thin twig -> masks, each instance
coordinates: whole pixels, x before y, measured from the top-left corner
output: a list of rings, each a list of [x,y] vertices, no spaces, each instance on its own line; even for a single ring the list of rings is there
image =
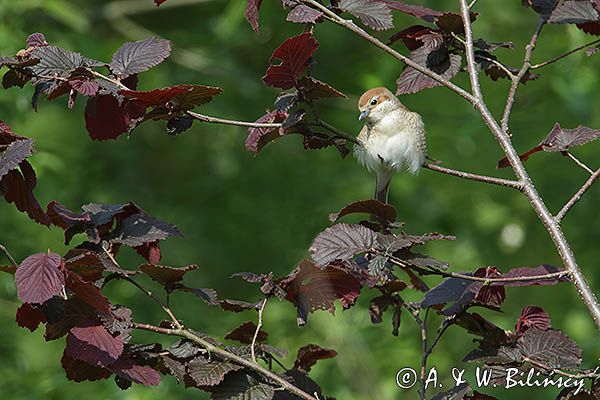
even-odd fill
[[[18,268],[18,265],[15,259],[4,245],[0,244],[0,252],[2,252],[6,257],[14,268]]]
[[[334,23],[350,30],[361,37],[405,64],[411,67],[436,81],[456,93],[473,104],[475,100],[474,96],[462,88],[429,69],[415,62],[408,57],[403,55],[381,41],[374,37],[358,26],[351,20],[347,20],[339,16],[326,7],[315,0],[299,0],[303,3],[321,11],[327,19]]]
[[[525,75],[530,69],[531,65],[531,57],[542,29],[546,21],[546,17],[540,16],[538,23],[528,45],[526,46],[523,64],[516,76],[512,77],[512,82],[507,99],[504,110],[501,122],[501,127],[504,132],[509,133],[509,121],[511,112],[516,99],[516,95],[518,86]]]
[[[347,133],[324,121],[320,120],[319,119],[318,124],[318,125],[328,130],[334,134],[335,136],[333,137],[341,138],[358,145],[362,145],[357,139],[357,138]]]
[[[318,400],[315,396],[309,394],[287,381],[282,377],[252,361],[246,359],[210,343],[190,330],[181,328],[175,329],[169,329],[147,324],[134,323],[134,329],[144,330],[166,335],[182,337],[187,339],[201,346],[211,353],[217,354],[225,359],[236,363],[253,370],[265,377],[279,384],[282,388],[291,393],[296,395],[305,400]]]
[[[435,164],[429,163],[423,165],[423,168],[442,173],[462,178],[464,179],[477,181],[501,186],[510,187],[514,188],[518,190],[522,190],[524,185],[520,182],[515,180],[510,180],[488,176],[475,174],[442,167]]]
[[[446,277],[455,278],[471,281],[482,282],[487,285],[511,283],[512,282],[524,282],[542,280],[549,280],[558,279],[571,274],[568,270],[550,273],[542,275],[516,277],[494,278],[490,278],[480,277],[453,272],[450,272],[437,269],[427,269],[413,266],[407,263],[403,260],[393,256],[388,256],[390,262],[401,267],[416,269],[424,275],[437,275]],[[377,253],[382,255],[384,253]]]
[[[469,10],[470,9],[476,4],[477,0],[472,0],[470,4],[468,6]]]
[[[507,98],[508,111],[503,125],[499,125],[483,100],[474,104],[482,118],[500,145],[518,179],[524,183],[523,192],[549,234],[553,242],[581,297],[588,309],[598,329],[600,329],[600,305],[585,276],[578,265],[572,250],[561,228],[536,189],[511,141],[508,130],[508,117],[514,101],[514,93]],[[545,20],[541,18],[526,50],[529,55],[525,57],[525,62],[520,72],[527,71],[530,57]],[[469,14],[466,10],[466,0],[460,0],[464,27],[466,34],[472,34],[471,24]],[[476,67],[471,59],[468,68],[470,75],[474,75],[476,80]]]
[[[562,153],[566,154],[571,160],[572,160],[580,167],[590,174],[590,175],[594,174],[594,171],[585,164],[578,159],[571,153],[567,151],[566,151]]]
[[[555,219],[559,224],[568,212],[583,196],[590,188],[600,176],[600,168],[594,172],[592,174],[584,184],[571,198],[562,208],[555,217]]]
[[[170,318],[173,323],[177,328],[181,329],[184,327],[175,316],[171,309],[157,296],[151,291],[147,289],[133,279],[127,276],[123,275],[112,275],[117,279],[125,280],[133,285],[146,295],[154,300],[165,312]],[[104,251],[112,262],[116,265],[120,267],[118,263],[112,254],[103,246],[102,247]]]
[[[548,65],[560,60],[571,55],[595,44],[600,43],[600,39],[596,39],[596,40],[580,46],[572,50],[562,54],[544,62],[537,64],[531,66],[530,69],[536,69],[541,68]]]
[[[477,54],[475,54],[476,59],[481,59],[489,62],[495,65],[499,68],[504,71],[511,80],[515,78],[516,76],[513,72],[509,70],[506,66],[498,61],[491,58],[487,57]]]
[[[550,371],[556,374],[575,379],[598,378],[600,378],[600,374],[597,373],[600,367],[597,367],[592,373],[580,374],[574,374],[563,371],[559,369],[554,368],[550,368],[550,367],[544,364],[525,356],[523,358],[524,361],[529,363],[534,366],[547,371]]]
[[[256,363],[255,351],[255,347],[258,336],[263,323],[263,313],[268,299],[266,297],[262,302],[259,308],[258,313],[258,321],[256,329],[254,333],[254,334],[251,345],[251,354],[252,360]]]
[[[193,118],[203,122],[230,125],[247,127],[258,128],[278,128],[283,125],[280,123],[261,123],[251,122],[232,120],[209,116],[189,111],[186,114]]]

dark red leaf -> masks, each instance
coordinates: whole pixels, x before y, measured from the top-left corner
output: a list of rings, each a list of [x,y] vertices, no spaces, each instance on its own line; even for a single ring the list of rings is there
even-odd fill
[[[154,4],[155,3],[157,7],[166,2],[168,0],[154,0]]]
[[[251,344],[256,331],[257,327],[255,323],[251,321],[246,321],[236,328],[231,331],[225,335],[225,339],[238,341],[244,344]],[[268,333],[261,329],[258,333],[257,342],[262,342],[266,341],[268,337]]]
[[[68,379],[76,382],[91,381],[106,379],[112,375],[112,372],[102,367],[94,366],[82,361],[70,357],[64,353],[61,362],[62,366],[66,373]]]
[[[297,357],[294,364],[294,368],[309,372],[311,368],[315,365],[318,360],[326,359],[335,357],[338,353],[334,350],[321,348],[320,346],[313,344],[308,345],[304,346],[298,350]]]
[[[85,112],[86,129],[93,140],[101,140],[114,139],[124,133],[130,132],[136,125],[138,120],[142,118],[145,112],[145,107],[135,102],[131,102],[127,101],[120,105],[116,98],[110,95],[100,95],[92,97],[88,100]]]
[[[181,268],[177,268],[159,265],[148,264],[140,265],[140,270],[150,277],[152,279],[157,282],[162,284],[175,283],[181,281],[186,273],[198,269],[198,266],[194,264]]]
[[[549,315],[540,307],[536,306],[528,306],[523,308],[515,326],[515,329],[518,335],[522,335],[526,330],[530,328],[534,328],[542,330],[546,330],[551,328],[551,323]]]
[[[24,73],[17,69],[9,69],[3,76],[2,83],[2,87],[5,89],[16,86],[23,88],[27,82],[31,81],[31,75]],[[33,108],[36,109],[36,107]]]
[[[279,127],[266,127],[256,128],[252,127],[248,129],[249,134],[245,142],[246,149],[252,152],[257,153],[267,144],[279,137],[283,135],[283,130]],[[268,113],[258,119],[255,123],[268,124],[278,124],[283,123],[287,116],[287,113],[276,110]]]
[[[405,46],[410,50],[415,50],[420,47],[424,45],[424,43],[421,39],[421,37],[428,38],[426,35],[435,34],[435,31],[428,27],[420,25],[415,25],[407,28],[391,36],[389,40],[388,39],[388,44],[392,44],[398,40],[402,40]]]
[[[331,214],[329,218],[331,222],[335,222],[340,218],[350,214],[359,213],[366,213],[376,217],[380,222],[396,222],[397,214],[395,207],[389,204],[385,204],[373,199],[369,200],[357,201],[347,205],[337,213]]]
[[[168,40],[152,37],[141,41],[123,43],[121,48],[118,49],[113,56],[109,67],[113,73],[122,79],[127,77],[147,70],[159,64],[167,58],[171,52],[171,44]]]
[[[65,286],[64,267],[62,257],[54,253],[39,253],[28,257],[22,262],[15,274],[15,279],[19,297],[23,302],[37,304],[43,303],[61,292]]]
[[[377,31],[393,28],[393,18],[387,2],[371,0],[340,0],[338,3],[338,7],[343,11],[347,12],[357,17],[366,25]]]
[[[28,48],[31,47],[40,47],[47,46],[49,42],[47,42],[44,34],[42,33],[32,33],[26,40],[26,45]]]
[[[17,309],[16,316],[16,321],[18,326],[29,329],[32,332],[36,330],[40,323],[46,322],[46,318],[42,312],[39,308],[35,307],[28,303],[24,303]]]
[[[553,266],[545,264],[537,267],[527,267],[513,268],[501,277],[508,278],[521,278],[541,276],[565,271]],[[560,282],[570,282],[568,276],[564,275],[561,277],[557,277],[550,279],[542,279],[495,283],[493,285],[514,286],[547,285],[554,285]]]
[[[49,225],[51,221],[41,207],[34,195],[33,192],[37,184],[37,178],[31,164],[25,160],[19,164],[19,169],[13,169],[4,175],[0,181],[0,188],[5,198],[8,203],[14,203],[19,211],[26,212],[31,219],[43,225]],[[0,136],[0,141],[7,142],[6,135],[4,139]],[[0,128],[7,126],[0,121]],[[9,140],[7,144],[12,142],[14,140]]]
[[[348,97],[328,84],[311,77],[306,76],[302,78],[298,81],[298,89],[302,94],[303,97],[308,100],[315,100],[325,98],[335,98],[339,97],[346,98]]]
[[[111,305],[108,299],[102,294],[100,289],[95,285],[92,282],[83,280],[80,276],[72,272],[67,272],[66,287],[75,294],[78,298],[92,307],[99,312],[106,314],[110,313],[110,309]]]
[[[286,293],[286,299],[294,304],[297,309],[297,321],[300,326],[305,324],[309,313],[318,309],[327,310],[333,313],[335,309],[334,300],[339,299],[345,309],[353,305],[362,287],[362,280],[357,274],[339,266],[331,265],[322,269],[309,260],[303,260],[300,265],[291,274],[277,282]]]
[[[67,337],[67,345],[65,351],[66,355],[77,360],[83,361],[95,366],[100,366],[107,367],[115,363],[122,353],[124,344],[121,337],[113,337],[104,326],[91,321],[89,321],[80,326],[77,326],[71,329]]]
[[[178,95],[184,93],[190,89],[181,85],[179,86],[174,86],[161,89],[157,89],[150,91],[138,91],[122,90],[118,93],[122,95],[127,99],[134,100],[147,107],[158,106],[162,106]]]
[[[316,23],[323,15],[323,13],[308,6],[303,4],[297,4],[289,13],[286,19],[287,21],[297,23]]]
[[[146,259],[149,263],[154,264],[159,264],[161,257],[161,252],[158,240],[153,242],[148,242],[140,246],[135,247],[136,252]]]
[[[309,31],[300,35],[287,39],[272,55],[269,61],[270,65],[265,75],[262,79],[267,86],[277,87],[283,89],[288,89],[294,87],[297,81],[307,68],[309,60],[320,44],[318,42]],[[280,64],[272,64],[276,59],[282,60]]]
[[[187,292],[195,295],[202,300],[207,304],[211,305],[215,305],[219,304],[218,299],[217,293],[214,289],[206,288],[192,288],[181,284],[177,284],[173,286],[173,290],[178,290]]]
[[[16,271],[16,267],[12,265],[0,265],[0,271],[8,273],[14,275]]]
[[[158,386],[160,382],[160,376],[158,372],[151,367],[138,365],[132,359],[120,359],[111,365],[110,365],[109,369],[120,377],[133,382],[147,386]]]

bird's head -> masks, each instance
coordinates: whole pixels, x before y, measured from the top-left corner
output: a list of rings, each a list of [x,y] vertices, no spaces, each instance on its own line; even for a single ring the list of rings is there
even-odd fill
[[[394,94],[384,87],[378,87],[366,91],[360,98],[358,104],[358,108],[360,112],[359,120],[366,120],[371,123],[376,123],[386,116],[390,112],[394,111],[403,106]]]

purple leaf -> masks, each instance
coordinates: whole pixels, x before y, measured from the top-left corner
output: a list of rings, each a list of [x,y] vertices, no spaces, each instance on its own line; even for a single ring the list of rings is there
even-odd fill
[[[600,136],[600,130],[598,130],[581,125],[573,129],[566,129],[561,127],[559,123],[556,123],[552,130],[541,144],[544,151],[565,151],[574,146],[579,146],[595,140]]]
[[[551,328],[551,323],[549,315],[540,307],[536,306],[528,306],[523,308],[516,324],[515,329],[518,335],[521,335],[530,328],[535,328],[541,330],[546,330]]]
[[[390,0],[381,0],[390,8],[422,19],[428,22],[434,22],[435,18],[440,16],[444,13],[423,6],[417,5],[404,4],[403,2]]]
[[[245,142],[246,149],[252,152],[257,153],[267,144],[279,137],[283,135],[283,130],[278,127],[272,127],[258,128],[252,127],[248,129],[249,134]],[[268,113],[258,119],[255,123],[282,123],[287,117],[287,113],[276,110]]]
[[[18,167],[20,163],[30,156],[33,152],[33,139],[27,139],[19,140],[21,139],[11,142],[0,154],[0,179],[10,171]]]
[[[287,21],[297,23],[316,23],[323,15],[323,13],[308,6],[303,4],[299,4],[290,11],[286,19]]]
[[[357,17],[366,25],[378,31],[394,28],[391,10],[385,2],[370,0],[340,0],[338,6],[341,10],[349,13]]]
[[[447,79],[453,78],[461,69],[461,56],[457,54],[452,54],[448,52],[443,36],[436,34],[427,34],[419,36],[419,40],[425,44],[411,52],[411,60],[422,66],[427,68]],[[441,84],[431,78],[409,66],[405,66],[403,71],[397,82],[397,94],[407,94],[414,93],[429,88],[440,86]]]
[[[74,359],[86,362],[92,365],[97,366],[107,367],[115,363],[123,352],[124,344],[121,337],[113,337],[103,325],[91,321],[87,321],[83,326],[77,326],[71,329],[67,339],[67,345],[65,350],[65,354]]]
[[[316,363],[319,360],[331,358],[337,356],[337,351],[329,349],[325,349],[317,345],[313,344],[309,344],[299,349],[294,365],[294,369],[300,369],[306,372],[310,372],[311,369]]]
[[[32,33],[26,40],[26,45],[28,48],[31,47],[40,47],[47,46],[49,42],[47,42],[44,34],[42,33]]]
[[[152,37],[144,40],[133,42],[128,42],[122,45],[115,53],[109,66],[113,74],[117,75],[121,79],[147,70],[159,64],[169,56],[171,52],[171,44],[168,40]]]
[[[377,239],[377,234],[373,231],[359,224],[337,224],[328,228],[317,236],[311,245],[310,250],[313,259],[319,266],[324,267],[334,260],[347,260],[352,258],[356,255],[367,251],[371,249],[376,245]]]
[[[574,341],[560,331],[550,329],[548,330],[542,330],[533,328],[528,330],[518,339],[518,347],[524,356],[530,359],[546,366],[550,369],[561,368],[571,368],[579,366],[581,362],[581,355],[582,351]]]
[[[560,24],[579,24],[592,21],[598,21],[599,17],[599,13],[595,8],[591,1],[567,0],[557,6],[552,12],[548,20],[549,23]]]
[[[65,284],[64,267],[62,257],[54,253],[39,253],[28,257],[22,262],[15,274],[15,279],[19,297],[23,302],[36,304],[40,304],[60,293],[63,289]]]
[[[253,30],[258,33],[259,29],[259,15],[260,7],[262,3],[262,0],[247,0],[247,3],[245,11],[245,16],[248,22]]]

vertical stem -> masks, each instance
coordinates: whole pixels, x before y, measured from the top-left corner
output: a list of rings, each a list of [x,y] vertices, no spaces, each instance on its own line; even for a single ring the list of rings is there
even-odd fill
[[[575,285],[597,326],[600,330],[600,305],[577,263],[559,223],[555,219],[542,200],[515,149],[511,142],[508,132],[508,117],[514,101],[515,92],[511,91],[512,97],[507,100],[508,111],[502,121],[506,124],[506,129],[502,128],[494,118],[482,98],[473,105],[479,111],[484,121],[496,138],[510,163],[518,179],[522,181],[524,185],[523,192],[527,198],[538,217],[549,233],[565,266],[570,272]],[[520,72],[527,71],[533,49],[545,20],[541,17],[535,32],[527,48],[524,66]],[[472,37],[472,30],[466,0],[461,0],[461,10],[466,37]],[[469,52],[467,52],[468,69],[472,83],[477,83],[476,68],[473,57],[469,57]]]

